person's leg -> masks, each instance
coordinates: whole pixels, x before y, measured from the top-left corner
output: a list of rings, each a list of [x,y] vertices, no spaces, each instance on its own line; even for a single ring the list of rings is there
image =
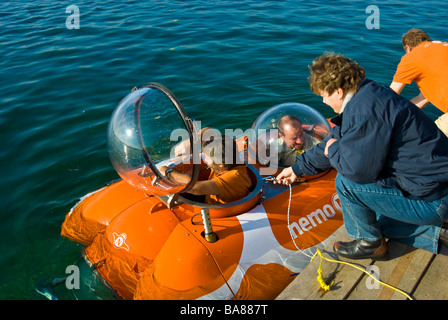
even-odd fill
[[[379,215],[378,220],[379,224],[384,236],[391,240],[394,240],[404,244],[419,248],[424,249],[433,253],[438,253],[438,243],[441,226],[435,225],[419,225],[411,224],[393,219],[385,216]]]
[[[377,241],[384,236],[436,253],[441,224],[448,218],[448,206],[444,199],[431,202],[419,200],[411,200],[404,197],[399,190],[379,187],[374,184],[359,184],[349,181],[338,174],[336,181],[336,186],[340,199],[343,212],[345,225],[349,236],[358,240]]]

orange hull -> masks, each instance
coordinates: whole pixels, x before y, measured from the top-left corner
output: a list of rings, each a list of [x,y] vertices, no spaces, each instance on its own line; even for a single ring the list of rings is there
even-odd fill
[[[334,186],[336,172],[332,170],[289,188],[264,181],[260,174],[274,174],[277,167],[275,153],[280,136],[277,129],[270,131],[285,114],[298,117],[310,139],[321,141],[330,131],[327,121],[311,107],[296,103],[288,103],[275,106],[259,116],[250,130],[236,139],[241,158],[248,162],[248,173],[253,183],[253,190],[243,199],[226,204],[212,205],[189,200],[178,195],[196,182],[201,172],[200,158],[195,146],[200,145],[200,125],[189,118],[180,103],[166,87],[156,83],[151,83],[128,94],[115,109],[108,127],[109,153],[113,166],[123,180],[85,196],[68,214],[62,226],[62,235],[85,245],[84,256],[87,262],[113,292],[123,299],[274,299],[293,279],[291,274],[300,272],[309,262],[312,249],[323,246],[343,223],[341,208]],[[176,184],[160,171],[163,164],[190,176],[190,183]],[[193,147],[184,159],[174,157],[177,136]],[[262,162],[273,167],[262,167]]]
[[[211,244],[204,239],[201,217],[196,215],[202,207],[194,204],[181,203],[170,209],[160,197],[148,195],[137,190],[124,181],[120,181],[87,196],[68,214],[62,228],[62,235],[86,245],[85,257],[111,289],[124,299],[273,299],[294,279],[290,275],[301,271],[310,258],[296,249],[304,250],[323,245],[343,223],[342,215],[334,185],[336,172],[332,170],[323,175],[292,187],[291,198],[288,187],[267,183],[263,184],[263,199],[258,192],[248,200],[233,206],[210,208],[212,226],[219,239]],[[288,203],[291,199],[290,211],[288,224]]]

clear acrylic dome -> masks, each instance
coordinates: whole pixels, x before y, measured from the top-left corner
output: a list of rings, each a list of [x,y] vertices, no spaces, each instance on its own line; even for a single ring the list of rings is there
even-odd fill
[[[160,84],[152,83],[130,93],[121,101],[113,113],[108,127],[108,146],[110,158],[113,165],[119,176],[135,187],[146,192],[162,196],[177,193],[187,188],[191,182],[195,180],[196,169],[191,160],[182,159],[181,164],[179,157],[174,157],[174,147],[179,141],[191,138],[193,129],[192,121],[188,118],[179,102],[169,90]],[[170,167],[176,166],[176,170],[180,170],[190,176],[190,182],[180,185],[175,184],[166,178],[159,170],[162,165]]]
[[[290,166],[295,162],[296,156],[311,148],[323,140],[330,132],[330,126],[327,120],[316,110],[304,104],[298,103],[284,103],[275,106],[267,110],[260,115],[253,124],[251,132],[253,134],[249,138],[248,154],[250,161],[256,161],[265,166],[269,166],[270,170],[269,174],[273,174],[278,170]],[[285,123],[289,123],[294,129],[290,129]],[[265,173],[269,171],[264,170]]]

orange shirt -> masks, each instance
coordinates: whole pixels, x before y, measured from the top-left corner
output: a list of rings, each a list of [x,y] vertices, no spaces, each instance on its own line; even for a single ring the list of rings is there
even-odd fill
[[[392,81],[406,84],[410,84],[413,80],[415,82],[426,99],[439,109],[445,113],[448,112],[448,43],[437,41],[429,41],[420,44],[411,51],[403,56]]]
[[[248,194],[251,187],[252,183],[247,172],[246,165],[238,165],[231,169],[223,172],[219,174],[215,174],[212,170],[209,179],[215,181],[218,186],[219,190],[219,195],[206,195],[206,203],[210,204],[214,204],[225,203],[242,199],[244,197]]]

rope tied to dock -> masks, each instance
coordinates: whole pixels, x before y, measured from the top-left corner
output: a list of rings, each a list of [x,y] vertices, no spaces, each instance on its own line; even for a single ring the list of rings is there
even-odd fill
[[[335,260],[327,258],[323,256],[321,251],[318,247],[315,253],[312,257],[307,254],[300,249],[296,243],[290,229],[290,216],[292,197],[292,186],[289,182],[289,198],[287,212],[287,226],[291,236],[292,241],[298,251],[306,256],[311,258],[310,262],[312,262],[315,257],[319,254],[320,260],[319,266],[317,272],[318,273],[317,280],[321,287],[325,292],[330,291],[334,283],[334,279],[330,284],[327,284],[323,276],[322,267],[323,260],[334,263],[347,265],[359,270],[380,283],[380,284],[398,292],[406,297],[410,300],[414,300],[410,295],[403,291],[376,278],[370,273],[364,269],[351,263],[339,260]],[[275,180],[275,177],[270,176],[263,179],[266,181],[271,181]]]
[[[333,280],[331,284],[327,285],[323,277],[322,272],[322,264],[323,260],[330,262],[347,265],[357,269],[371,277],[376,281],[385,286],[400,293],[405,296],[410,300],[414,300],[410,295],[403,291],[378,279],[376,278],[370,273],[364,269],[348,262],[337,260],[330,259],[323,256],[321,250],[318,248],[316,252],[313,256],[311,260],[312,262],[316,255],[320,255],[320,262],[318,270],[318,274],[317,279],[321,287],[325,291],[329,291],[334,283]]]
[[[313,260],[318,253],[320,257],[320,262],[318,270],[318,274],[317,279],[321,287],[324,291],[330,291],[330,290],[334,283],[334,279],[330,284],[327,284],[323,277],[322,268],[323,259],[327,259],[323,257],[320,249],[318,248],[316,252],[311,259],[312,262]]]

